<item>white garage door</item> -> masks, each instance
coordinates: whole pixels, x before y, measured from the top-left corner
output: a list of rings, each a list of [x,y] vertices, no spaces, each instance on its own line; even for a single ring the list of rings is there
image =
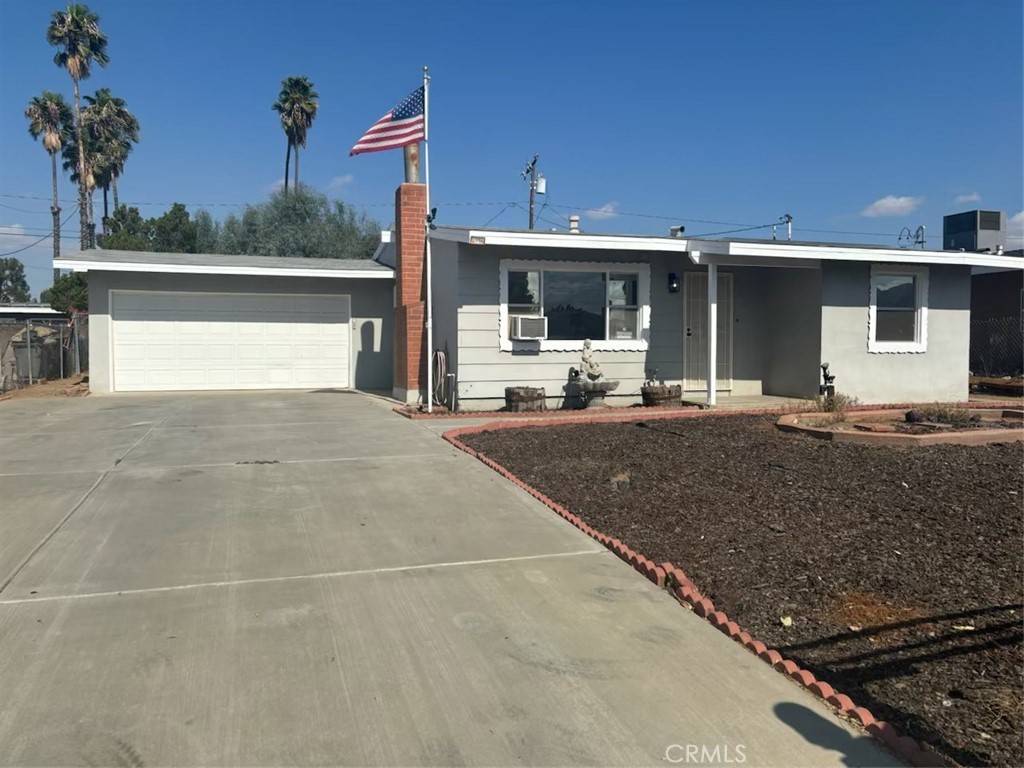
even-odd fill
[[[203,390],[350,387],[350,300],[348,296],[137,292],[115,291],[111,293],[112,375],[114,391]]]

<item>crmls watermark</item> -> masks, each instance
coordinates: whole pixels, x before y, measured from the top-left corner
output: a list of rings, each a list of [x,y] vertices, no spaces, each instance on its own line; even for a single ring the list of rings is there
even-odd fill
[[[746,762],[745,745],[726,745],[722,744],[710,745],[684,744],[672,744],[665,749],[665,761],[674,764],[710,765],[742,764]]]

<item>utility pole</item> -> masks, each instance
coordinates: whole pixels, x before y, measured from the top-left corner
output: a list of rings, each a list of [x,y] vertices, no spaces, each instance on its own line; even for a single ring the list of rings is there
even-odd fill
[[[537,164],[539,159],[539,155],[535,155],[532,159],[526,166],[520,176],[525,180],[529,178],[529,217],[528,219],[529,229],[534,229],[534,205],[535,195],[537,188]]]

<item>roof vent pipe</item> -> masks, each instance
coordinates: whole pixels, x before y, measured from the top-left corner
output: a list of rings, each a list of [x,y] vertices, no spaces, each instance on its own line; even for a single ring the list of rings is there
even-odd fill
[[[569,233],[579,234],[580,232],[579,224],[580,218],[578,214],[573,214],[569,216]]]

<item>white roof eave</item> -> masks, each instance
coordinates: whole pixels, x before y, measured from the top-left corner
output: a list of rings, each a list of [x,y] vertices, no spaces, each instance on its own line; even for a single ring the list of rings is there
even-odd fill
[[[542,247],[601,250],[685,252],[688,248],[688,240],[680,238],[652,237],[637,236],[633,237],[580,233],[529,231],[476,230],[439,227],[430,236],[436,239],[478,245],[490,245],[524,247]]]
[[[178,274],[239,275],[281,277],[316,277],[342,279],[393,279],[394,274],[390,267],[370,270],[345,270],[305,268],[235,266],[225,265],[200,265],[153,263],[142,263],[103,261],[94,261],[79,259],[61,259],[55,263],[59,268],[72,270],[76,272],[101,271],[147,273]]]
[[[844,247],[840,245],[813,245],[753,243],[729,241],[726,253],[732,256],[759,256],[784,259],[806,259],[826,261],[851,261],[858,262],[954,265],[976,267],[994,267],[1013,270],[1024,269],[1024,259],[1011,256],[963,252],[881,248]],[[723,253],[716,249],[713,253]]]

